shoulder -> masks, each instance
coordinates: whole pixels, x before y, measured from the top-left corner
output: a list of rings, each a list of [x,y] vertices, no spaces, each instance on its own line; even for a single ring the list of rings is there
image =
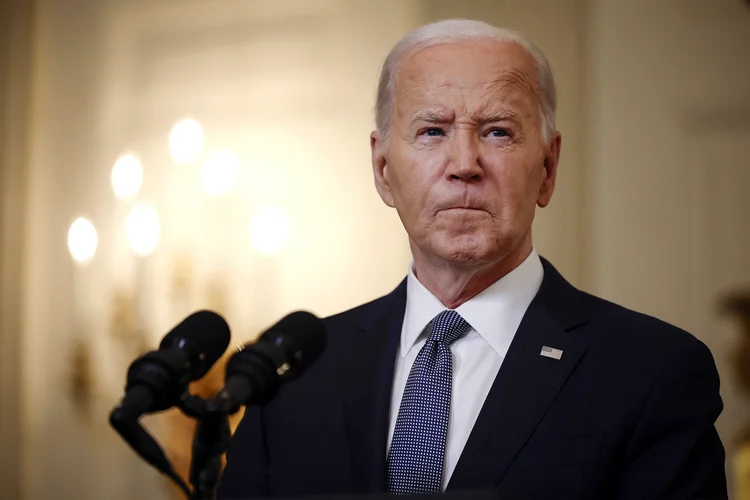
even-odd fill
[[[713,358],[707,346],[695,336],[686,330],[650,315],[635,311],[596,296],[581,291],[580,294],[583,305],[589,316],[588,328],[591,342],[609,349],[612,357],[619,352],[627,353],[644,361],[667,363],[677,358],[690,358],[713,364]]]
[[[700,357],[707,357],[713,362],[709,351],[703,342],[690,333],[679,327],[650,315],[635,311],[578,289],[571,284],[547,261],[542,259],[544,270],[544,279],[536,299],[549,314],[556,318],[563,327],[573,335],[583,335],[587,337],[589,347],[602,356],[596,357],[607,363],[614,364],[619,360],[629,364],[641,362],[651,366],[658,365],[687,353],[696,353]]]
[[[720,411],[719,378],[714,359],[709,349],[702,341],[686,330],[650,315],[633,310],[584,292],[578,292],[580,303],[587,315],[587,322],[569,331],[568,335],[580,335],[586,338],[587,350],[578,368],[576,380],[584,386],[592,388],[596,404],[615,409],[635,419],[650,405],[657,405],[659,415],[671,414],[670,404],[676,409],[687,403],[707,408],[713,412]],[[680,395],[684,402],[675,401],[675,395]]]

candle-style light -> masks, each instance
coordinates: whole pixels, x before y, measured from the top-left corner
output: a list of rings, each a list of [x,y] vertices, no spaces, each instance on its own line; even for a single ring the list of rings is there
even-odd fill
[[[203,163],[201,175],[201,180],[204,191],[210,196],[217,197],[225,194],[229,192],[235,183],[238,175],[238,160],[236,155],[230,150],[218,150],[211,153]]]
[[[169,135],[169,148],[171,156],[175,163],[180,164],[188,164],[196,161],[203,147],[204,137],[203,129],[201,125],[197,120],[190,118],[186,118],[176,123],[173,127]]]
[[[82,264],[91,260],[94,256],[98,247],[98,237],[97,232],[93,224],[86,218],[80,217],[73,222],[70,227],[68,232],[67,243],[69,251],[72,257],[77,263]]]
[[[158,215],[156,211],[151,205],[145,203],[141,203],[134,206],[127,218],[126,223],[126,236],[131,248],[136,255],[140,257],[144,257],[152,253],[156,247],[159,240],[160,232],[160,225]]]
[[[250,239],[253,246],[258,253],[265,256],[272,256],[280,252],[287,243],[290,238],[291,230],[289,218],[281,208],[274,206],[267,206],[258,210],[252,218],[250,226]]]
[[[113,167],[111,175],[111,184],[117,198],[122,199],[128,199],[133,197],[140,191],[143,180],[143,169],[140,161],[134,154],[124,154],[118,159]]]

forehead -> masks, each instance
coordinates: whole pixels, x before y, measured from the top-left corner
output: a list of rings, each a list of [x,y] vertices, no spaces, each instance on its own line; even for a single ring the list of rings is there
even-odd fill
[[[427,48],[409,56],[404,60],[394,83],[394,97],[397,119],[407,119],[415,111],[429,107],[442,108],[458,114],[474,114],[504,110],[511,111],[523,117],[533,118],[539,102],[534,59],[518,44],[490,41],[440,44]]]

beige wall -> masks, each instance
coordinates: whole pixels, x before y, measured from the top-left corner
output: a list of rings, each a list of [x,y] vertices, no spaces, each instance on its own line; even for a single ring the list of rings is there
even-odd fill
[[[720,372],[725,410],[717,425],[730,457],[738,432],[750,414],[748,396],[738,388],[729,361],[740,334],[737,326],[718,312],[720,295],[738,287],[750,287],[750,203],[746,194],[750,191],[750,64],[750,9],[735,0],[701,0],[635,1],[603,0],[593,3],[591,13],[589,114],[587,140],[590,177],[588,183],[590,234],[587,240],[590,274],[589,289],[609,299],[683,327],[702,339],[712,350]]]
[[[100,406],[92,426],[83,426],[71,402],[71,340],[79,328],[74,306],[73,271],[65,243],[67,228],[79,211],[97,195],[91,190],[95,183],[88,174],[95,168],[94,156],[95,132],[93,100],[99,91],[98,53],[102,2],[51,2],[38,2],[36,10],[33,68],[30,152],[27,174],[29,182],[28,224],[26,244],[26,279],[22,360],[24,372],[23,401],[24,443],[23,478],[25,498],[107,498],[108,492],[99,488],[107,482],[124,497],[146,496],[158,486],[152,475],[142,473],[133,454],[117,447],[117,439],[106,428],[106,415]]]
[[[21,494],[21,472],[22,433],[25,429],[22,420],[22,387],[20,350],[22,325],[21,316],[21,304],[23,249],[23,229],[25,225],[25,172],[29,102],[28,85],[30,79],[31,21],[31,2],[11,1],[0,3],[0,118],[0,230],[0,498],[19,498]]]

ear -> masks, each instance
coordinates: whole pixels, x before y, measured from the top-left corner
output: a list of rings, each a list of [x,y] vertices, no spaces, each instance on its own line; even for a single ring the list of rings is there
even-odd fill
[[[384,203],[390,207],[394,207],[393,195],[388,180],[388,167],[386,155],[387,149],[387,143],[381,133],[377,130],[372,132],[370,136],[371,158],[376,189]]]
[[[550,202],[555,186],[558,165],[560,156],[561,142],[561,135],[557,130],[547,146],[547,153],[544,159],[544,167],[545,177],[540,187],[537,200],[537,205],[542,208],[546,207]]]

